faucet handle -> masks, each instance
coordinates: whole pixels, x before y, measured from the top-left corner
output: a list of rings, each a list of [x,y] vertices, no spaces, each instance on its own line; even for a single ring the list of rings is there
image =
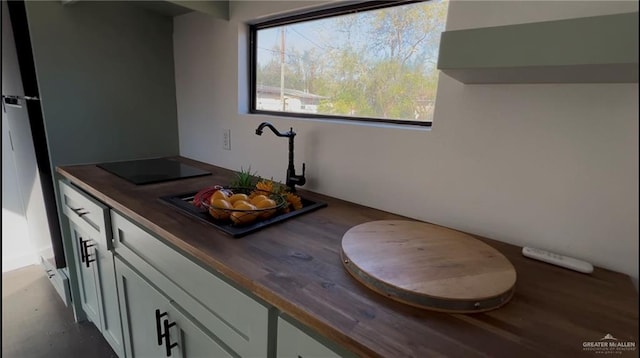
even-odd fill
[[[305,173],[306,169],[306,166],[304,162],[302,165],[302,174],[300,175],[295,175],[296,179],[296,185],[302,186],[303,185],[306,183]]]

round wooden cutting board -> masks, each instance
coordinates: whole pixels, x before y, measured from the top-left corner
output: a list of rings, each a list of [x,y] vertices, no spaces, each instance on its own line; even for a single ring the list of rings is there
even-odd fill
[[[397,220],[385,220],[365,223],[354,227],[347,231],[342,238],[342,259],[347,271],[359,281],[371,289],[393,299],[413,306],[440,311],[462,313],[481,312],[497,308],[508,302],[513,294],[516,277],[516,271],[508,259],[495,249],[470,235],[435,225],[420,222]]]

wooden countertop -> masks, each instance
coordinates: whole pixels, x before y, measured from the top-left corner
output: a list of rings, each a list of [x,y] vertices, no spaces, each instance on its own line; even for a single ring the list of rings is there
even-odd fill
[[[156,184],[136,186],[94,165],[82,165],[57,168],[58,173],[105,203],[128,216],[167,241],[192,259],[212,268],[277,308],[357,354],[364,356],[405,357],[424,357],[439,356],[462,357],[489,356],[493,357],[592,356],[596,353],[583,349],[583,342],[600,341],[607,333],[621,341],[631,341],[638,345],[638,295],[628,276],[596,267],[592,275],[585,275],[522,257],[520,247],[476,236],[505,255],[517,270],[515,293],[510,303],[494,311],[474,314],[448,314],[414,308],[391,300],[366,288],[347,273],[340,260],[341,237],[349,228],[372,220],[406,219],[400,216],[301,190],[303,196],[329,203],[328,207],[294,218],[239,239],[234,239],[211,226],[180,213],[175,209],[159,201],[158,197],[198,190],[214,184],[227,184],[232,176],[231,171],[181,157],[184,163],[210,171],[214,175]],[[637,350],[624,353],[637,356]]]

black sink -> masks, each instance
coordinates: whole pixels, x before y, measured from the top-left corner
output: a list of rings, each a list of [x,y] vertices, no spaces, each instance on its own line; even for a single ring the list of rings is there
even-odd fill
[[[160,197],[162,202],[176,208],[181,212],[189,216],[209,224],[235,238],[238,238],[257,231],[263,228],[286,220],[327,206],[326,203],[314,201],[301,197],[303,207],[301,209],[292,211],[288,213],[282,213],[265,220],[258,221],[247,225],[237,226],[228,221],[221,221],[213,218],[206,209],[201,209],[190,203],[197,192],[191,192],[189,193]]]

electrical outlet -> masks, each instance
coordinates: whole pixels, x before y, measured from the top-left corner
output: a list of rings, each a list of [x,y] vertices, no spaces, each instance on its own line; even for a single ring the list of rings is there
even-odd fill
[[[231,141],[230,134],[230,129],[225,129],[223,132],[223,148],[226,150],[231,150],[231,146],[230,141]]]

